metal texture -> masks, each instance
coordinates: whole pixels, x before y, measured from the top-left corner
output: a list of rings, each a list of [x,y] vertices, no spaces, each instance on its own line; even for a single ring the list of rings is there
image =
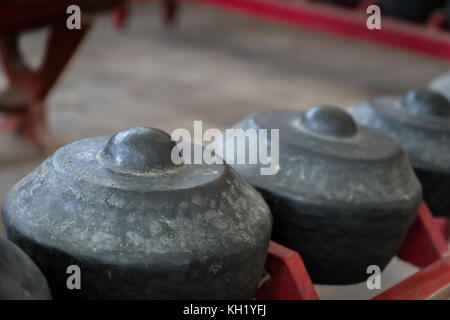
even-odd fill
[[[450,217],[450,199],[447,194],[450,189],[450,103],[442,94],[429,90],[413,90],[402,96],[384,96],[375,98],[352,108],[350,112],[358,123],[378,130],[390,136],[403,146],[410,160],[423,187],[425,199],[434,215],[439,216]]]
[[[266,111],[254,114],[241,122],[234,128],[249,129],[279,129],[279,171],[274,175],[260,176],[261,165],[232,165],[239,173],[261,192],[271,208],[274,219],[273,240],[299,252],[302,257],[314,283],[331,284],[346,284],[359,282],[367,279],[366,267],[374,263],[384,268],[400,247],[405,236],[416,215],[422,196],[420,185],[401,147],[388,137],[369,128],[359,127],[345,111],[332,107],[314,107],[304,113],[293,111]],[[246,150],[250,148],[247,138]]]
[[[33,261],[18,247],[11,242],[3,238],[0,238],[0,300],[44,300],[51,299],[51,294],[46,279]]]
[[[171,161],[171,153],[175,144],[167,133],[157,129],[138,127],[119,132],[111,137],[96,137],[77,141],[60,149],[14,187],[8,195],[3,207],[3,219],[7,236],[33,258],[46,276],[55,298],[67,297],[78,298],[157,299],[252,299],[262,275],[272,228],[272,218],[268,207],[260,195],[227,165],[175,164]],[[82,290],[68,290],[66,286],[66,268],[71,264],[79,265],[82,273]]]

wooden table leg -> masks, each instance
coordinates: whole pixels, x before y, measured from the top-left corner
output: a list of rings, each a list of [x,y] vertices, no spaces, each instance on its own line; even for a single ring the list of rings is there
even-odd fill
[[[125,3],[117,8],[113,11],[111,16],[111,20],[114,26],[119,29],[122,29],[127,21],[129,14],[129,7],[127,3]]]
[[[163,13],[164,21],[167,26],[173,26],[176,22],[177,17],[180,5],[178,0],[163,0],[162,4],[163,6]]]
[[[48,136],[45,132],[45,109],[44,100],[65,68],[68,62],[89,30],[91,24],[88,20],[84,22],[80,30],[71,30],[67,29],[65,20],[60,20],[51,26],[51,33],[46,44],[46,48],[42,64],[35,70],[31,70],[26,64],[21,54],[18,44],[20,33],[0,36],[0,53],[9,84],[8,90],[0,96],[0,111],[8,113],[16,113],[15,117],[10,117],[8,121],[12,121],[17,125],[6,125],[7,128],[16,127],[19,122],[23,124],[26,137],[31,144],[46,152],[54,150],[55,146],[49,141]],[[17,120],[17,111],[20,118],[22,119]]]

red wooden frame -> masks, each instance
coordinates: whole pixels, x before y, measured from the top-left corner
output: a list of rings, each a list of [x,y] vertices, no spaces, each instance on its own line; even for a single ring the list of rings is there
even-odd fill
[[[375,300],[414,300],[437,299],[450,299],[450,255],[448,254],[441,259],[401,282],[373,298]]]
[[[263,284],[258,290],[255,297],[258,300],[318,300],[319,298],[315,290],[311,280],[300,256],[297,252],[282,246],[272,241],[270,242],[266,266],[271,275],[270,280]]]
[[[247,14],[306,28],[348,37],[361,39],[414,51],[434,57],[450,61],[450,33],[442,31],[437,28],[442,22],[442,17],[439,13],[435,13],[430,20],[427,27],[412,23],[402,21],[382,15],[381,30],[369,30],[366,25],[367,14],[360,8],[354,9],[304,0],[287,1],[279,0],[183,0],[213,5]],[[361,6],[364,10],[373,1],[363,1]]]
[[[443,236],[444,232],[444,219],[434,218],[425,202],[422,202],[417,218],[411,227],[406,237],[403,245],[397,254],[398,257],[419,267],[424,267],[444,257],[449,251],[447,239]]]
[[[401,259],[425,268],[375,297],[376,300],[393,299],[422,299],[450,297],[450,253],[447,240],[444,236],[440,226],[432,216],[426,204],[422,202],[416,219],[410,229],[398,254]],[[311,280],[300,256],[297,252],[282,246],[274,242],[270,242],[269,251],[266,267],[270,272],[271,276],[270,280],[263,283],[256,293],[256,299],[277,300],[315,300],[319,299]]]
[[[440,29],[444,23],[442,12],[436,11],[430,17],[426,25],[408,22],[382,15],[380,30],[369,30],[366,26],[367,15],[365,11],[367,7],[376,1],[365,0],[356,8],[351,8],[310,0],[171,0],[162,0],[165,20],[169,24],[174,22],[178,9],[178,1],[190,1],[219,7],[242,13],[296,26],[348,37],[361,39],[380,44],[388,45],[413,51],[444,60],[450,61],[450,32]],[[116,25],[122,26],[128,11],[123,7],[116,15]],[[133,0],[137,2],[146,2],[146,0]]]

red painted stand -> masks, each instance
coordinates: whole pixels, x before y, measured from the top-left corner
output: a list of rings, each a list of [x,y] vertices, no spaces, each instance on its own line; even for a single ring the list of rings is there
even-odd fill
[[[183,0],[213,5],[247,14],[306,28],[342,36],[362,39],[381,44],[389,45],[417,52],[450,61],[450,33],[437,29],[442,23],[442,16],[438,13],[432,15],[426,27],[416,24],[402,21],[382,15],[381,30],[369,30],[366,25],[367,15],[365,10],[371,1],[364,1],[362,7],[355,9],[304,0],[287,1],[279,0]]]
[[[413,51],[449,61],[450,57],[450,33],[442,28],[444,21],[442,13],[438,10],[432,14],[426,25],[422,25],[403,21],[383,15],[381,21],[381,30],[369,30],[366,25],[366,20],[368,16],[365,11],[367,7],[376,1],[364,1],[356,8],[352,8],[310,0],[295,0],[291,1],[285,0],[162,0],[164,5],[164,14],[169,25],[175,20],[179,1],[188,1],[206,4],[215,6],[246,14],[310,29],[342,36],[361,39],[376,43],[388,45]],[[137,2],[143,2],[147,0],[133,0]]]
[[[376,296],[373,300],[415,300],[434,299],[445,300],[450,299],[450,255],[448,254],[442,258],[408,278],[389,289]]]
[[[264,283],[258,290],[255,297],[258,300],[318,300],[319,298],[315,290],[311,280],[300,256],[297,252],[282,246],[272,241],[269,246],[269,250],[266,267],[269,271],[271,276],[270,280]]]
[[[417,273],[377,296],[373,299],[421,299],[450,297],[450,253],[447,242],[435,219],[431,214],[426,204],[422,202],[416,219],[409,231],[401,248],[398,253],[399,258],[424,268]],[[270,242],[269,251],[266,266],[272,277],[260,287],[256,294],[256,299],[275,300],[315,300],[319,299],[311,280],[300,256],[297,252],[282,246],[274,242]]]
[[[411,227],[406,237],[403,245],[397,254],[399,258],[420,267],[424,267],[442,258],[449,251],[447,239],[443,235],[444,220],[435,218],[431,214],[427,205],[423,202],[422,202],[417,218]]]

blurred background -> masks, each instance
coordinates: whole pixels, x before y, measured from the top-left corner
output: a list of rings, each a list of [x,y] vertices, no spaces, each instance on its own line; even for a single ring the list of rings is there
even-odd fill
[[[130,5],[125,25],[120,29],[112,23],[110,15],[103,15],[96,20],[92,30],[80,47],[46,100],[49,130],[59,146],[88,136],[109,135],[119,130],[135,126],[154,126],[170,132],[176,128],[193,129],[193,120],[202,120],[204,127],[224,129],[233,125],[250,113],[267,109],[289,109],[302,110],[318,104],[335,105],[344,108],[378,95],[403,93],[409,89],[425,87],[435,77],[447,71],[449,62],[410,51],[277,23],[190,2],[183,2],[175,25],[169,27],[162,22],[160,3],[152,2]],[[48,156],[32,146],[20,135],[0,133],[0,203],[12,186]],[[368,299],[416,271],[412,265],[394,259],[382,276],[382,290],[368,290],[365,284],[339,287],[316,286],[321,299]],[[29,31],[19,40],[25,60],[35,67],[41,62],[43,51],[43,41],[48,35],[47,30]],[[0,88],[5,90],[8,81],[0,65]]]

